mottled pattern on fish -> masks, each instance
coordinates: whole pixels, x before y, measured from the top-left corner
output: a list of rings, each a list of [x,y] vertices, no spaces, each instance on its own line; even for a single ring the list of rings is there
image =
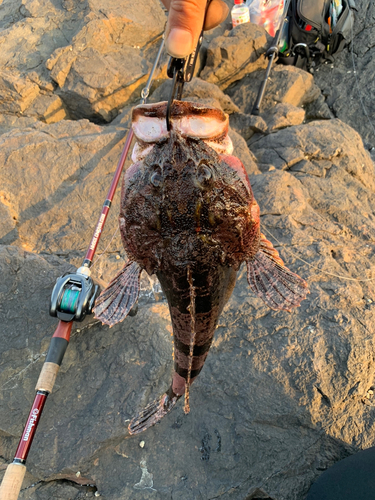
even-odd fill
[[[112,325],[125,318],[137,300],[141,270],[156,274],[168,301],[174,334],[175,360],[174,373],[170,389],[160,398],[149,405],[134,418],[129,427],[131,433],[140,432],[161,419],[169,411],[188,388],[186,381],[193,382],[200,372],[206,359],[220,315],[234,288],[237,271],[242,262],[247,261],[249,287],[272,308],[288,310],[298,305],[307,293],[307,285],[301,278],[288,270],[272,245],[260,232],[259,208],[254,198],[248,177],[241,162],[232,154],[232,144],[228,136],[228,117],[219,110],[185,102],[176,102],[171,112],[172,130],[167,132],[165,119],[166,103],[139,106],[133,110],[133,127],[137,140],[133,153],[134,164],[126,172],[121,196],[120,225],[122,240],[130,260],[102,294],[95,305],[95,315],[104,323]]]

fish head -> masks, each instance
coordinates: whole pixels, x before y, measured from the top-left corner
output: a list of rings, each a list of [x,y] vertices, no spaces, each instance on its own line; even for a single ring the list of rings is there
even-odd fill
[[[134,255],[142,255],[142,265],[148,270],[160,269],[161,255],[170,257],[176,265],[186,266],[199,260],[199,255],[207,255],[207,259],[215,258],[232,265],[242,262],[241,252],[245,253],[244,235],[253,232],[257,221],[253,220],[249,207],[254,201],[249,180],[241,162],[232,156],[233,146],[228,134],[228,115],[218,109],[189,102],[175,101],[171,107],[170,131],[167,130],[166,117],[167,102],[137,106],[133,111],[132,125],[136,141],[132,156],[133,164],[126,173],[122,196],[122,210],[120,216],[120,225],[125,247]]]

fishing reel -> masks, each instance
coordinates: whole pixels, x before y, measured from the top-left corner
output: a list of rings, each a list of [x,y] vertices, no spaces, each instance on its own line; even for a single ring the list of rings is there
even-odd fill
[[[61,320],[66,322],[75,321],[83,321],[87,314],[91,314],[96,299],[100,292],[99,286],[95,285],[89,274],[90,270],[85,267],[80,267],[75,274],[71,274],[67,273],[58,278],[52,292],[49,312],[51,316],[56,317]]]

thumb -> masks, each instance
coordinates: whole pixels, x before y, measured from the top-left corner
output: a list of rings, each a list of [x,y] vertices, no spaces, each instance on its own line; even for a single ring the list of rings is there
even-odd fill
[[[206,12],[206,0],[161,0],[169,11],[168,21],[166,27],[165,40],[167,52],[174,57],[181,58],[185,57],[194,51],[204,24],[204,29],[211,29],[224,21],[230,10],[222,0],[212,0]]]

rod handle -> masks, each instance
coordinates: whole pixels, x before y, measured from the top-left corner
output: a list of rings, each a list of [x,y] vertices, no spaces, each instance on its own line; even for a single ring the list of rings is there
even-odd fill
[[[0,500],[17,500],[19,495],[25,474],[26,470],[26,466],[22,464],[10,463],[7,468],[0,487]]]
[[[35,387],[36,391],[45,391],[51,393],[60,367],[58,364],[50,362],[45,362],[43,365],[38,381]]]

